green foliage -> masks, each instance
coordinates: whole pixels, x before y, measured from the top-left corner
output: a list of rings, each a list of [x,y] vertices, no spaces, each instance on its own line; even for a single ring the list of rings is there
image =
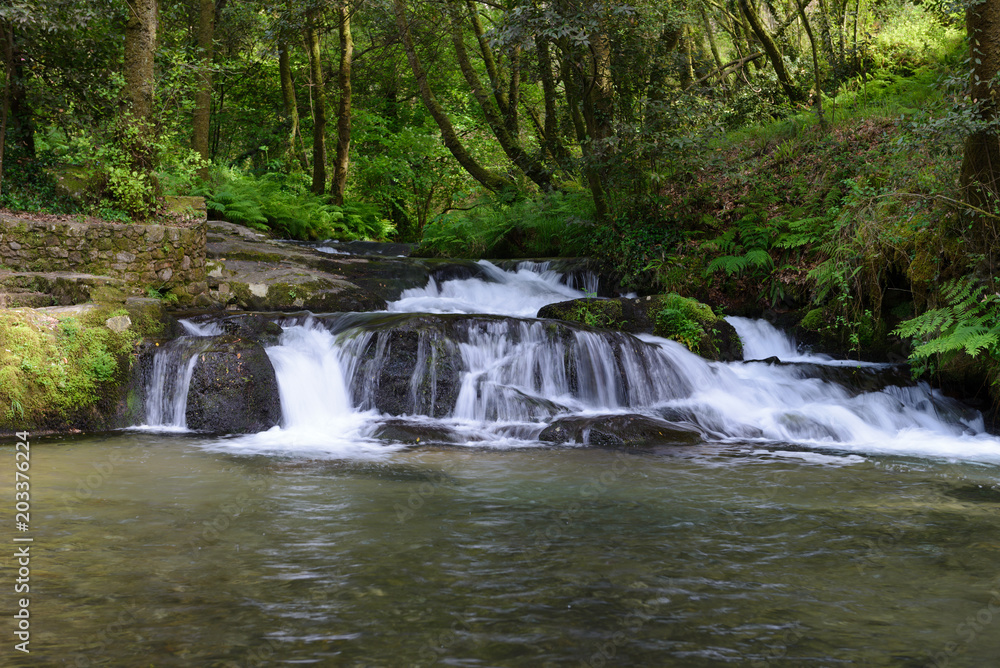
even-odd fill
[[[740,218],[735,225],[721,235],[703,245],[704,250],[725,253],[710,262],[705,275],[721,271],[730,276],[742,274],[748,270],[772,270],[775,264],[769,253],[774,237],[774,230],[758,213],[748,213]]]
[[[592,201],[586,193],[554,191],[537,197],[512,201],[503,197],[487,199],[468,210],[449,212],[426,226],[418,254],[453,257],[522,257],[573,256],[583,251],[594,229]]]
[[[708,306],[692,299],[675,294],[669,294],[662,298],[658,307],[652,315],[654,323],[654,334],[680,342],[696,354],[702,352],[703,344],[712,345],[709,334],[718,318]]]
[[[205,195],[207,208],[210,213],[229,221],[288,238],[307,240],[337,239],[344,240],[364,239],[379,240],[388,238],[394,231],[391,224],[380,217],[374,206],[355,202],[337,206],[310,192],[303,176],[271,173],[258,177],[250,176],[227,170],[220,173],[216,180],[217,185],[196,189],[194,193]]]
[[[923,371],[933,367],[937,361],[944,361],[958,353],[963,352],[974,358],[984,355],[994,361],[1000,358],[1000,294],[995,293],[996,279],[990,287],[969,277],[964,277],[946,283],[940,291],[946,305],[928,311],[899,325],[894,333],[912,340],[916,344],[909,357],[916,371]]]
[[[0,425],[19,419],[35,422],[44,419],[65,419],[79,410],[97,403],[103,396],[103,388],[127,368],[137,333],[134,327],[122,333],[113,332],[103,325],[106,318],[127,313],[124,309],[100,309],[82,318],[68,317],[57,322],[16,312],[0,313]]]

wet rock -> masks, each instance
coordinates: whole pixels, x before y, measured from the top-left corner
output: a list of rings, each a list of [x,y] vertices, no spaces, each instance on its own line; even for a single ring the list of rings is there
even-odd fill
[[[190,385],[186,415],[187,426],[192,429],[217,433],[253,433],[269,429],[280,422],[281,409],[275,372],[268,357],[260,344],[230,336],[221,336],[215,338],[206,350],[200,354]]]
[[[450,320],[437,317],[415,317],[407,316],[388,316],[381,326],[376,326],[372,336],[356,339],[354,354],[360,358],[353,388],[355,402],[363,409],[374,409],[389,415],[427,415],[433,417],[448,416],[454,407],[460,387],[460,377],[463,367],[460,353],[453,338],[441,324]]]
[[[265,347],[277,345],[283,330],[278,324],[259,314],[243,314],[222,319],[219,323],[220,327],[227,335],[259,343]]]
[[[590,326],[632,333],[651,333],[681,342],[694,352],[708,359],[724,361],[742,360],[742,345],[734,328],[722,318],[714,314],[709,307],[694,300],[674,295],[658,295],[636,298],[594,299],[586,298],[547,305],[538,311],[537,317],[581,323]]]
[[[540,433],[539,440],[544,442],[559,443],[576,443],[604,447],[646,447],[660,445],[693,445],[699,443],[702,437],[699,433],[684,429],[674,424],[649,417],[637,415],[614,415],[612,416],[576,416],[557,420]]]
[[[308,310],[316,312],[346,312],[379,310],[385,308],[385,301],[372,293],[348,282],[330,278],[316,278],[313,274],[284,270],[274,270],[275,276],[269,277],[279,282],[241,282],[233,280],[228,281],[230,301],[243,309],[258,311],[279,311]]]
[[[452,430],[444,425],[431,423],[411,422],[400,420],[389,420],[378,426],[372,436],[380,440],[396,443],[422,444],[433,443],[445,443],[452,444],[462,442],[462,438]]]

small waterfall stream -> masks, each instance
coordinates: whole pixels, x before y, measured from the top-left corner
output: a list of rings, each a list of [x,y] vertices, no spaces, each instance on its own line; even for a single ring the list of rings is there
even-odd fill
[[[385,453],[407,446],[372,437],[386,419],[409,421],[418,430],[431,423],[452,442],[491,447],[535,447],[544,429],[561,420],[632,416],[696,434],[705,442],[744,442],[865,453],[887,453],[1000,462],[1000,444],[985,431],[982,416],[922,384],[912,384],[900,370],[886,365],[861,364],[799,352],[793,339],[764,321],[728,318],[742,338],[747,362],[719,363],[706,361],[669,340],[582,328],[529,317],[542,305],[583,295],[545,264],[522,263],[509,272],[483,262],[484,277],[449,280],[406,291],[385,313],[287,320],[279,344],[266,349],[277,376],[283,414],[281,427],[231,441],[243,448],[322,451],[335,455]],[[149,426],[184,427],[184,390],[196,363],[199,340],[222,331],[217,325],[184,323],[190,335],[169,344],[156,356],[147,409]]]

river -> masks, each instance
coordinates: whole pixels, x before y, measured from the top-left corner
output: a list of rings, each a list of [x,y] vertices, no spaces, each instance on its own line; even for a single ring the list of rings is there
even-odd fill
[[[169,370],[164,359],[146,418],[152,425],[96,436],[37,439],[32,443],[32,653],[28,658],[3,647],[4,665],[213,666],[315,665],[346,666],[745,666],[987,666],[1000,657],[1000,440],[985,431],[981,417],[924,386],[889,383],[899,372],[811,356],[764,322],[733,319],[750,357],[782,359],[723,364],[707,362],[664,340],[581,330],[552,339],[531,316],[538,305],[585,294],[540,264],[412,289],[384,314],[283,317],[283,338],[267,351],[279,377],[283,425],[256,435],[211,436],[186,431],[178,405],[190,354]],[[365,383],[385,360],[364,360],[357,351],[420,311],[442,313],[448,327],[427,334],[462,361],[452,409],[445,414],[415,392],[412,412],[390,417],[367,405]],[[538,441],[553,421],[610,415],[661,420],[698,434],[697,441],[615,449]],[[188,324],[191,351],[214,325],[201,321]],[[422,442],[385,433],[429,434]]]

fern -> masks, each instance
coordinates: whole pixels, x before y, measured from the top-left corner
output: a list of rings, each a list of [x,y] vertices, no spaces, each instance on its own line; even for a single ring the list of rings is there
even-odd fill
[[[718,237],[703,244],[702,248],[707,251],[721,252],[725,254],[712,260],[705,272],[706,276],[722,270],[729,276],[735,276],[751,268],[769,270],[773,269],[773,260],[768,251],[772,244],[773,230],[762,221],[758,213],[750,213],[739,219],[736,226]]]
[[[995,360],[1000,352],[1000,295],[986,292],[986,286],[967,277],[947,283],[942,289],[942,295],[947,302],[946,306],[930,310],[899,325],[894,333],[917,342],[910,356],[918,370],[927,369],[935,358],[952,356],[962,351],[974,358],[984,353]]]
[[[798,248],[823,241],[825,237],[827,218],[821,217],[809,217],[790,222],[788,224],[789,231],[781,234],[773,245],[778,248],[789,249]]]

